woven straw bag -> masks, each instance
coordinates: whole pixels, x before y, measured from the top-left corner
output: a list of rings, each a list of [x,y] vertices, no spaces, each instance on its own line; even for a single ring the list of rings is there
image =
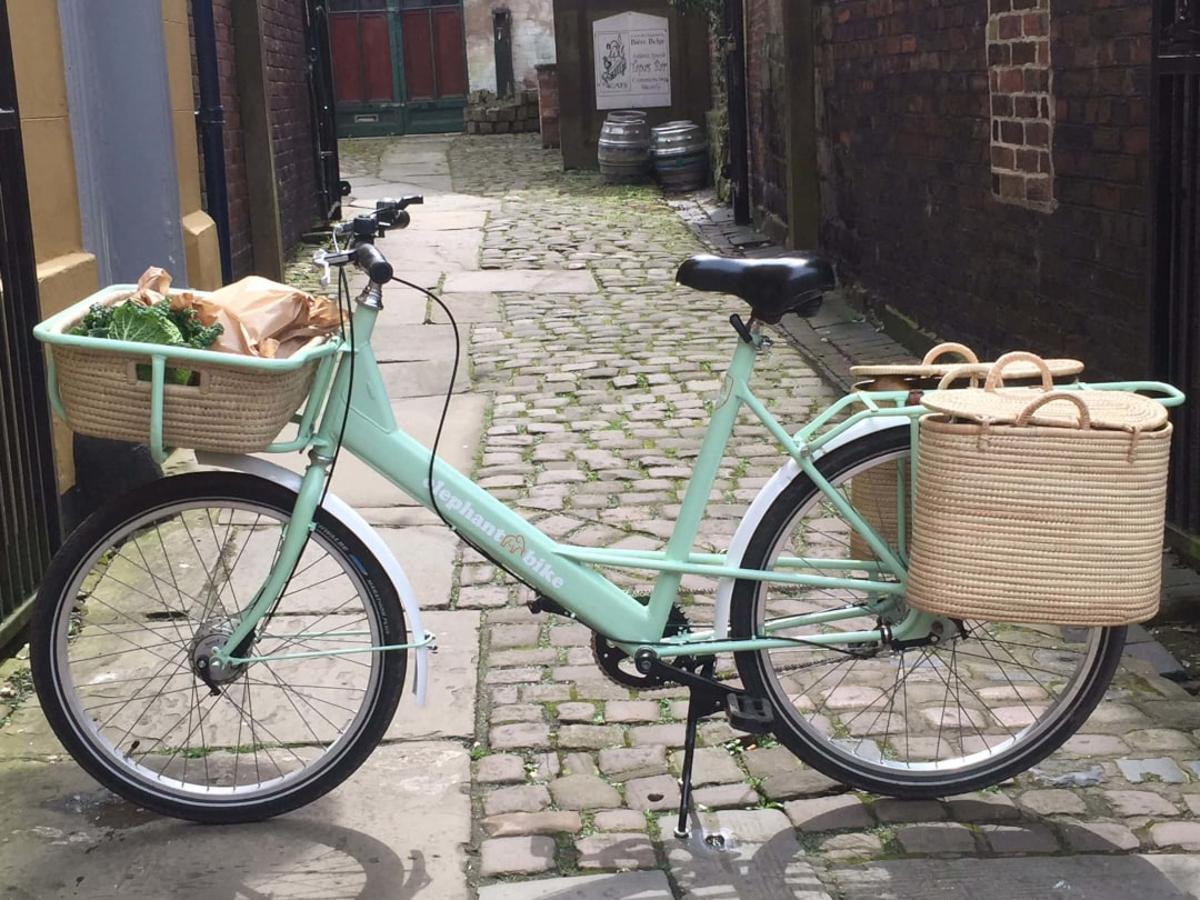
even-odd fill
[[[882,364],[851,367],[851,374],[868,380],[857,386],[861,389],[879,391],[918,390],[936,385],[944,390],[964,378],[974,387],[989,373],[993,363],[980,363],[976,352],[962,343],[944,342],[933,347],[918,364]],[[850,495],[853,506],[878,535],[891,547],[898,547],[896,496],[897,463],[884,463],[855,476],[850,486]],[[1055,378],[1071,378],[1083,371],[1083,363],[1072,359],[1054,359],[1042,361]],[[1016,361],[1006,369],[1009,379],[1025,380],[1040,377],[1042,369],[1027,361]],[[854,559],[871,560],[875,555],[858,531],[851,531],[849,556]],[[940,360],[956,354],[963,362],[948,363]],[[907,530],[911,538],[912,520],[910,515]]]
[[[972,349],[960,343],[946,342],[934,346],[918,364],[891,363],[854,366],[849,369],[854,377],[870,379],[863,389],[887,390],[923,387],[931,387],[954,370],[960,376],[967,375],[980,379],[987,375],[993,364],[980,361]],[[1044,367],[1049,369],[1054,378],[1072,378],[1083,371],[1085,365],[1076,359],[1044,359]],[[1040,378],[1041,368],[1027,362],[1018,361],[1008,371],[1008,378],[1013,381]],[[962,362],[939,362],[950,353],[961,357]]]
[[[217,362],[173,361],[167,356],[167,366],[185,367],[198,375],[198,385],[164,385],[163,446],[242,454],[263,451],[274,441],[311,391],[319,359],[290,370],[251,369],[219,364],[220,354],[214,353]],[[58,345],[51,347],[59,393],[69,428],[80,434],[144,444],[150,441],[152,383],[139,377],[138,368],[146,369],[152,349],[160,352],[165,348],[148,346],[146,356],[76,346]],[[308,346],[325,341],[318,336]],[[108,302],[119,302],[123,297],[114,297]]]
[[[913,533],[907,600],[915,608],[957,619],[1108,627],[1145,621],[1158,610],[1171,427],[1161,404],[1135,394],[1097,391],[1053,391],[1049,370],[1043,371],[1043,389],[1003,389],[1000,375],[1009,361],[1038,359],[1029,354],[1008,354],[996,362],[984,388],[929,392],[922,403],[934,412],[921,418]]]

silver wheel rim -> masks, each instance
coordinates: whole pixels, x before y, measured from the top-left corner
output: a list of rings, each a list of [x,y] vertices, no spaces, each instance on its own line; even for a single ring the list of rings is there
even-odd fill
[[[75,732],[109,771],[136,787],[175,801],[236,805],[282,796],[312,782],[344,756],[362,731],[378,699],[383,659],[379,653],[358,653],[322,661],[321,676],[288,680],[289,673],[317,669],[301,660],[250,664],[214,697],[189,665],[208,628],[210,647],[254,594],[244,586],[261,583],[265,549],[278,543],[278,531],[288,516],[268,506],[229,498],[204,498],[167,504],[122,524],[96,545],[71,578],[53,624],[55,686]],[[362,576],[320,532],[315,530],[264,640],[252,653],[265,655],[383,643],[381,622]],[[140,567],[150,578],[140,586],[129,585],[125,569],[114,575],[114,566]],[[127,665],[156,667],[148,680],[116,672],[124,659]],[[202,561],[207,545],[224,547],[226,555],[206,566]],[[239,587],[239,568],[253,557],[259,565]],[[161,706],[188,703],[188,713],[164,714]],[[189,544],[196,550],[185,563],[172,552]],[[195,583],[208,584],[208,597],[200,598],[194,590]],[[176,559],[167,575],[154,561]],[[118,598],[124,596],[133,604],[123,609]],[[107,577],[113,593],[101,592]],[[358,697],[355,708],[341,701]],[[142,747],[144,738],[160,742]],[[156,560],[154,545],[163,547]]]
[[[968,637],[941,647],[910,650],[885,660],[896,671],[892,686],[881,685],[864,668],[853,674],[863,663],[840,654],[825,654],[826,663],[781,674],[777,667],[798,665],[787,656],[814,655],[823,651],[763,651],[767,683],[787,721],[840,764],[886,780],[902,774],[934,781],[944,776],[997,767],[1037,741],[1069,712],[1087,686],[1103,644],[1104,629],[1051,629],[1040,626],[1013,626],[966,622]],[[798,525],[827,499],[817,492],[787,520],[769,555],[772,564],[787,548]],[[883,464],[908,458],[908,450],[888,452],[839,474],[831,483],[850,497],[849,483],[856,476]],[[926,700],[911,702],[910,689],[931,684],[944,692],[940,709]],[[756,594],[755,613],[759,634],[767,618],[766,592],[783,587],[762,582]],[[1052,656],[1073,659],[1073,671],[1059,690],[1051,691],[1062,679],[1066,665],[1054,665]],[[981,685],[979,673],[967,681],[962,674],[994,672],[991,684]],[[794,675],[795,671],[812,673],[803,686]],[[924,720],[925,728],[914,728],[914,712]],[[782,631],[787,636],[802,637],[811,631]],[[832,525],[824,521],[823,538],[833,533]],[[849,628],[872,627],[859,618]],[[860,598],[839,598],[843,606]],[[857,707],[852,701],[856,691],[861,695]]]

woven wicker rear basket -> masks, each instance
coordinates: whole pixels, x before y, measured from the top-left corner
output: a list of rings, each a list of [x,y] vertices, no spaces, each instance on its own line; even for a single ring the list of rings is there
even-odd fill
[[[975,391],[985,422],[962,420],[973,399],[960,390],[938,399],[956,407],[958,417],[938,413],[921,418],[915,511],[907,600],[914,608],[955,618],[1020,623],[1102,626],[1146,621],[1158,611],[1171,425],[1141,405],[1154,402],[1136,395],[1081,391],[1042,393],[1016,390],[990,399]],[[1128,397],[1129,419],[1140,424],[1118,431],[1114,400]],[[1102,393],[1094,402],[1103,415],[1098,427],[1088,414],[1089,404]],[[1005,423],[1003,411],[1013,400],[1021,411]]]
[[[897,492],[898,463],[894,461],[880,464],[857,474],[852,478],[850,488],[851,502],[855,509],[885,543],[892,548],[898,548],[898,519]],[[875,554],[857,530],[851,530],[849,556],[858,560],[871,560],[875,558]],[[912,521],[910,515],[907,520],[907,542],[911,543]]]

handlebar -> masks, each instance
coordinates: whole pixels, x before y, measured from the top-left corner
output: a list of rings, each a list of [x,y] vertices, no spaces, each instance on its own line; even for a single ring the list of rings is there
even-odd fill
[[[367,274],[373,284],[385,284],[394,277],[394,269],[374,243],[375,238],[384,236],[390,228],[406,228],[412,219],[406,210],[408,206],[423,204],[423,196],[411,195],[397,199],[378,200],[374,212],[359,214],[351,221],[335,226],[332,233],[334,240],[334,252],[318,251],[313,258],[314,265],[325,268],[321,283],[329,285],[329,267],[352,263]],[[338,238],[349,238],[349,246],[342,250],[338,244]]]
[[[385,284],[391,280],[394,274],[393,268],[379,249],[370,243],[361,243],[354,249],[352,261],[358,268],[367,273],[370,281],[376,284]]]

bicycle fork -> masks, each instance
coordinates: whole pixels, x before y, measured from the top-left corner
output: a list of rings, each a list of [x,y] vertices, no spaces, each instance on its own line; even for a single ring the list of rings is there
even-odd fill
[[[279,546],[268,577],[243,615],[237,626],[221,646],[213,650],[211,664],[228,664],[230,659],[246,656],[254,630],[263,617],[277,603],[291,578],[307,545],[310,536],[315,527],[315,514],[322,500],[333,458],[318,448],[309,452],[310,463],[304,474],[290,519],[284,527]]]

